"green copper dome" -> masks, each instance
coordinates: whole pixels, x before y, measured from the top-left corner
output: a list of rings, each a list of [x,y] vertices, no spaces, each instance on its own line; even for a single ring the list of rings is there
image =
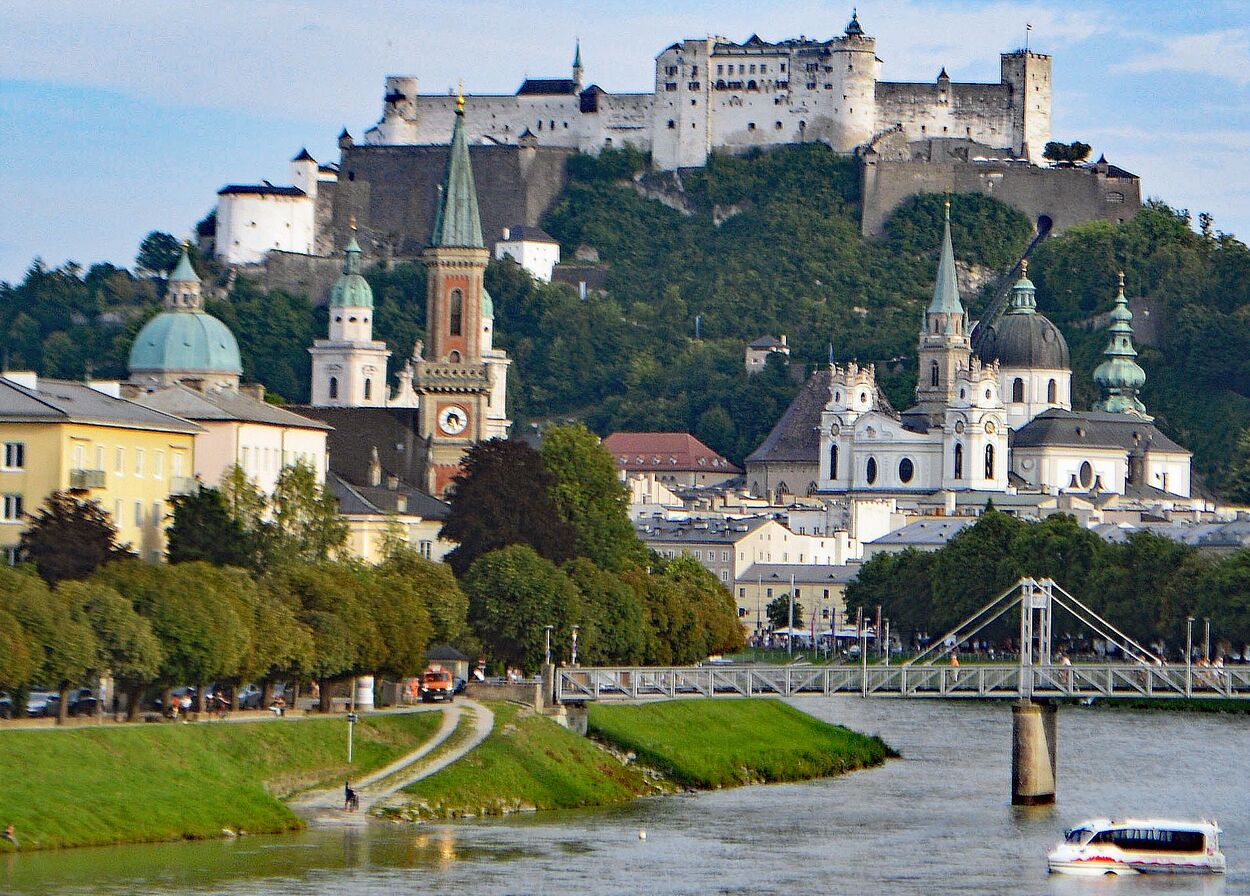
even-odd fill
[[[484,320],[494,318],[494,310],[493,299],[484,286],[481,292],[481,315]]]
[[[332,287],[329,303],[331,307],[373,307],[373,297],[371,287],[360,272],[360,258],[362,251],[354,235],[345,250],[345,260],[342,274]]]
[[[132,372],[157,370],[164,371],[212,372],[241,374],[242,368],[239,350],[235,337],[220,320],[202,311],[165,311],[149,321],[140,331],[132,347],[129,358],[129,367]]]

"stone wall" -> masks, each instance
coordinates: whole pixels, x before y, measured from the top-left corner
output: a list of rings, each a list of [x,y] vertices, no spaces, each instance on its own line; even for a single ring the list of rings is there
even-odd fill
[[[891,213],[910,196],[923,193],[983,193],[1015,207],[1036,223],[1041,216],[1049,217],[1056,233],[1074,225],[1092,220],[1123,221],[1135,216],[1141,204],[1140,180],[1133,176],[1116,176],[1104,166],[1085,168],[1042,168],[1023,163],[989,162],[869,160],[864,166],[862,231],[865,235],[880,236]]]
[[[344,148],[330,227],[336,246],[343,245],[353,214],[358,222],[360,240],[367,256],[417,257],[430,241],[448,150],[447,145],[358,145]],[[473,146],[469,149],[478,196],[484,240],[489,248],[502,235],[503,228],[510,225],[536,225],[567,184],[566,162],[576,150],[556,147]]]

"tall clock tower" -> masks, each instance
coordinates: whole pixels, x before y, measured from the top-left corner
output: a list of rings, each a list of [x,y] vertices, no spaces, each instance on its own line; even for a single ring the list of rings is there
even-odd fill
[[[419,398],[418,428],[427,446],[424,487],[431,494],[443,497],[460,467],[464,453],[476,442],[501,434],[493,420],[505,417],[502,408],[491,408],[492,399],[502,402],[502,389],[493,389],[494,379],[506,374],[506,364],[488,363],[483,350],[496,354],[491,345],[484,345],[483,307],[487,300],[482,278],[490,255],[483,242],[478,204],[464,129],[464,97],[458,101],[454,129],[431,244],[422,255],[427,271],[427,345],[424,357],[414,364],[413,386]]]

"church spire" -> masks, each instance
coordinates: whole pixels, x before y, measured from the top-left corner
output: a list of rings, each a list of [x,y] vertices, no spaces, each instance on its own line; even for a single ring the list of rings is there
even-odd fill
[[[941,313],[962,315],[964,311],[958,290],[950,227],[950,202],[948,198],[945,203],[945,216],[943,237],[933,298],[928,309],[929,313]]]
[[[432,245],[440,247],[484,248],[477,197],[469,156],[467,140],[464,131],[464,115],[465,99],[462,92],[457,98],[456,115],[449,156],[433,233]]]
[[[1095,370],[1094,379],[1106,394],[1106,398],[1096,405],[1097,409],[1115,413],[1136,413],[1144,416],[1146,408],[1137,396],[1146,379],[1145,371],[1134,360],[1137,355],[1133,343],[1132,316],[1124,292],[1124,274],[1121,270],[1115,306],[1110,315],[1109,342],[1103,353],[1106,358]]]
[[[584,68],[582,62],[580,52],[580,39],[576,39],[575,54],[572,66],[572,74],[575,85],[579,90],[582,85]]]
[[[201,279],[195,271],[189,256],[189,240],[183,243],[181,255],[166,284],[165,307],[167,311],[196,311],[201,310],[203,302],[201,290]]]

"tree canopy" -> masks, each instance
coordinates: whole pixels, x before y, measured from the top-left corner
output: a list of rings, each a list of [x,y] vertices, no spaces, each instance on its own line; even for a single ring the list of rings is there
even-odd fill
[[[51,494],[33,516],[31,526],[20,535],[20,554],[33,563],[40,574],[51,585],[66,579],[84,579],[105,563],[129,555],[129,546],[117,544],[117,531],[109,514],[95,501],[80,500],[67,493],[58,491]]]

